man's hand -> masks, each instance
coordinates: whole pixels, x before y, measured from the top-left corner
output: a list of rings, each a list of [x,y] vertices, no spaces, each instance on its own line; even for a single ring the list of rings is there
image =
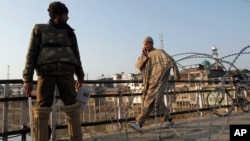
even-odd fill
[[[83,82],[77,81],[76,80],[75,87],[77,89],[81,87]]]
[[[146,56],[148,53],[148,49],[145,47],[144,48],[143,46],[142,51]]]
[[[25,88],[26,92],[26,96],[29,97],[31,96],[31,93],[33,88],[33,84],[31,83],[24,83],[23,86]]]

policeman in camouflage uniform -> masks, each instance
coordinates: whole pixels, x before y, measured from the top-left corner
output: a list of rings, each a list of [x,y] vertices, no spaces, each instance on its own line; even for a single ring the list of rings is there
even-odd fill
[[[38,78],[37,85],[37,99],[38,107],[34,107],[33,111],[35,123],[35,135],[36,141],[44,141],[48,140],[48,123],[49,115],[51,111],[51,107],[53,103],[55,86],[58,88],[61,100],[65,104],[62,108],[68,120],[68,128],[70,137],[72,141],[82,141],[82,136],[80,122],[80,104],[76,103],[76,93],[75,88],[79,88],[82,84],[84,79],[84,75],[77,42],[74,30],[67,24],[68,16],[68,8],[62,2],[52,2],[49,6],[48,11],[51,18],[47,24],[36,24],[33,29],[27,54],[26,59],[25,67],[23,72],[24,86],[29,97],[31,95],[34,69],[36,70]],[[74,73],[77,77],[77,81],[74,80]]]

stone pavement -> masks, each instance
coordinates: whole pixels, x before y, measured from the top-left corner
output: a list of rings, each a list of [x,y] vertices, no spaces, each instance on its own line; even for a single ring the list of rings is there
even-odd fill
[[[164,129],[160,128],[160,123],[158,120],[152,119],[145,123],[143,128],[143,132],[138,132],[130,128],[127,123],[124,123],[124,127],[120,130],[115,130],[111,132],[97,132],[93,131],[90,133],[84,133],[84,141],[142,141],[140,140],[147,141],[205,141],[229,141],[230,134],[229,127],[230,124],[250,124],[250,113],[238,112],[234,112],[227,117],[219,117],[215,115],[208,114],[201,117],[191,113],[189,118],[183,119],[174,119],[175,124],[171,127]]]

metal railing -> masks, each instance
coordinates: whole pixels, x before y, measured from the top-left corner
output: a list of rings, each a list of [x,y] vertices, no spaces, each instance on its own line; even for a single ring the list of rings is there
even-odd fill
[[[122,129],[122,123],[134,120],[136,116],[141,112],[141,93],[131,93],[127,92],[117,91],[117,93],[111,94],[92,94],[88,103],[88,105],[85,111],[81,113],[81,126],[84,127],[92,126],[105,125],[106,130],[112,130],[116,128]],[[25,141],[26,139],[26,134],[30,133],[29,122],[27,98],[22,94],[18,96],[12,96],[10,89],[10,84],[22,84],[22,80],[0,80],[0,83],[3,87],[4,92],[0,99],[0,108],[2,112],[0,115],[0,125],[2,125],[0,132],[0,137],[5,141],[9,138],[15,136],[22,136],[22,140]],[[196,112],[202,116],[202,111],[206,111],[210,109],[205,98],[207,93],[211,91],[211,89],[204,89],[200,87],[198,89],[190,91],[178,90],[173,89],[166,92],[165,99],[165,104],[169,106],[172,115],[177,115]],[[66,120],[64,115],[60,108],[63,104],[59,98],[57,90],[55,93],[56,97],[53,111],[51,115],[51,126],[58,130],[67,128],[66,124]],[[141,81],[124,80],[110,81],[90,80],[86,80],[85,84],[123,83],[141,83]],[[168,81],[171,83],[173,82],[177,84],[180,83],[199,83],[199,85],[211,81],[189,81],[182,80],[178,81]],[[35,98],[33,95],[33,105],[36,105]],[[153,112],[151,117],[154,117]]]

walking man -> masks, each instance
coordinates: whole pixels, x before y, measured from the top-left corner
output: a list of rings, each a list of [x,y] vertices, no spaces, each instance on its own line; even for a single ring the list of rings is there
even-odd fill
[[[154,42],[152,38],[153,37],[148,36],[144,38],[143,43],[144,47],[142,49],[142,53],[141,55],[138,59],[136,63],[136,67],[142,72],[143,76],[143,84],[144,88],[143,95],[143,99],[142,112],[136,118],[136,119],[135,123],[129,123],[130,126],[134,129],[138,131],[142,131],[142,126],[145,122],[145,121],[149,116],[155,107],[156,109],[157,115],[161,115],[163,118],[164,124],[162,124],[162,127],[166,127],[172,125],[173,125],[173,123],[172,118],[169,112],[169,110],[166,106],[163,101],[164,94],[168,81],[170,74],[170,70],[173,69],[174,75],[175,80],[180,79],[180,76],[178,68],[173,58],[167,54],[164,50],[154,48]]]

